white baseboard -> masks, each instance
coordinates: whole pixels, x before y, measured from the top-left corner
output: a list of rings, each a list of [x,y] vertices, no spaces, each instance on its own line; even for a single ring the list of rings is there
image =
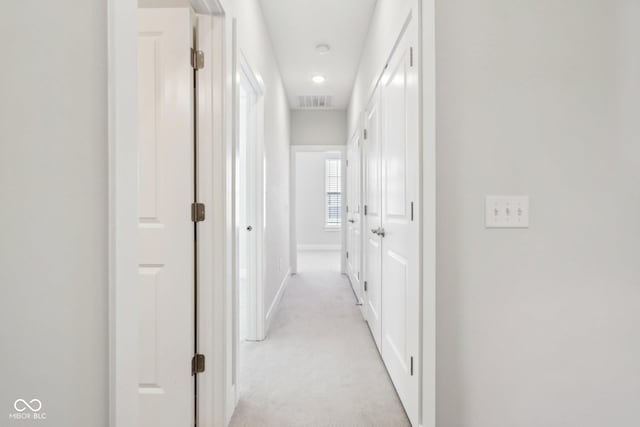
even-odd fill
[[[276,309],[281,301],[285,289],[288,284],[291,274],[291,267],[287,271],[274,298],[271,305],[268,310],[265,317],[265,326],[264,330],[265,334],[265,338],[267,336],[269,331],[271,322]]]
[[[297,245],[297,250],[300,251],[337,251],[341,250],[341,245],[337,244],[338,245],[333,245],[311,244],[299,244],[301,245]]]
[[[356,288],[361,286],[359,281],[356,276],[355,276],[350,272],[344,275],[346,276],[350,283],[351,288],[357,301],[358,306],[359,305],[363,305],[363,301],[361,297],[358,293]]]

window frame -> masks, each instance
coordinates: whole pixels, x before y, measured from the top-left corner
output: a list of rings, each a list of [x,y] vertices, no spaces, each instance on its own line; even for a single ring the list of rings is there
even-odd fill
[[[325,222],[324,227],[325,231],[339,231],[342,227],[342,198],[343,194],[342,183],[342,159],[338,157],[325,158],[325,189],[324,194],[325,200],[324,204],[325,216]],[[330,179],[336,179],[335,186],[339,191],[330,191]],[[331,163],[337,164],[335,175],[330,173]],[[332,208],[337,208],[336,216],[331,215],[330,212]],[[332,202],[331,197],[333,196],[335,200]]]

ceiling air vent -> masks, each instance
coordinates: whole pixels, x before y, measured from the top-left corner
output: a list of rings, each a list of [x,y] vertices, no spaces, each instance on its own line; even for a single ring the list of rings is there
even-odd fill
[[[299,96],[299,109],[330,109],[332,106],[332,96],[316,95],[308,95],[306,96]]]

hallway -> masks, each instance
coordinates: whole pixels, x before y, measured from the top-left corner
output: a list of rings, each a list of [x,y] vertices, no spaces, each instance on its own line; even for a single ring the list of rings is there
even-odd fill
[[[292,276],[265,341],[243,343],[241,350],[240,387],[240,401],[230,425],[236,426],[405,426],[409,423],[361,314],[348,280],[339,273],[339,253],[310,251],[299,253],[300,274]]]

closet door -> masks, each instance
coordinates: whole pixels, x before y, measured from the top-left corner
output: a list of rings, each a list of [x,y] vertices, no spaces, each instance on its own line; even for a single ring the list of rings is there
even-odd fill
[[[382,170],[382,205],[381,218],[382,226],[380,234],[382,249],[381,259],[382,271],[382,334],[381,353],[390,375],[413,426],[418,425],[419,369],[419,312],[420,308],[419,275],[419,187],[420,172],[419,165],[419,95],[418,68],[414,62],[416,51],[412,46],[414,25],[410,25],[401,38],[389,62],[381,81],[381,130],[380,147]]]
[[[366,318],[377,346],[381,349],[382,305],[382,288],[381,235],[377,232],[381,229],[382,215],[382,207],[381,186],[382,182],[381,165],[380,126],[379,92],[377,88],[366,112],[363,148],[363,157],[365,188],[364,193],[364,225],[363,230],[364,252],[364,301]]]

